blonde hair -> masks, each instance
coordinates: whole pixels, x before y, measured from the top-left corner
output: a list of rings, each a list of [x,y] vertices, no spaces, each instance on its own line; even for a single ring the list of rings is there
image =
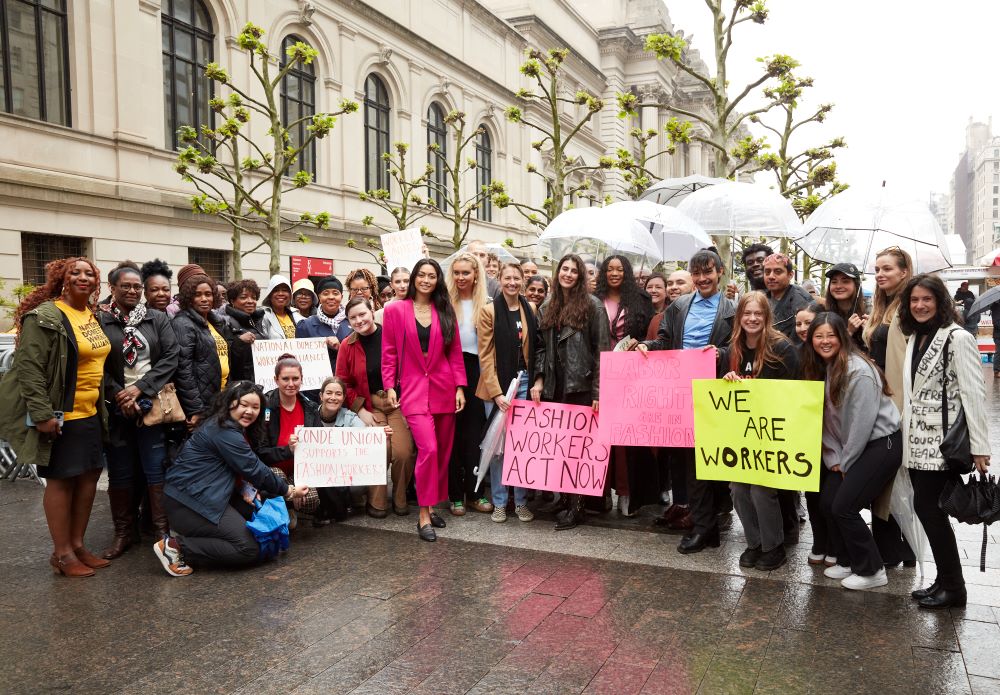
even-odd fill
[[[453,260],[446,276],[449,298],[456,314],[457,322],[462,323],[463,315],[459,291],[454,281],[453,269],[457,263],[463,262],[468,263],[472,266],[475,277],[472,292],[473,309],[471,319],[473,323],[477,322],[481,311],[488,301],[485,270],[479,258],[470,252],[462,252]]]
[[[890,324],[897,313],[902,292],[905,285],[913,276],[913,261],[909,254],[898,247],[894,246],[878,251],[875,255],[875,260],[884,256],[890,256],[895,259],[898,267],[903,270],[905,274],[894,295],[890,297],[885,291],[877,287],[874,292],[872,313],[862,335],[865,344],[870,346],[871,336],[879,326]]]

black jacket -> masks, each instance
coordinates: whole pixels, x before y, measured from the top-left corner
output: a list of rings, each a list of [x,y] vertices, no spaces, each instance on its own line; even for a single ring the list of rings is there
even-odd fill
[[[695,293],[690,293],[679,297],[673,301],[664,313],[658,330],[656,339],[644,342],[650,350],[660,350],[683,349],[684,327]],[[735,302],[721,295],[719,305],[708,343],[717,347],[723,347],[729,343],[731,336],[736,307]]]
[[[174,378],[178,398],[187,418],[208,411],[215,397],[221,390],[222,371],[214,339],[209,331],[207,322],[193,308],[179,311],[172,319],[172,325],[180,350],[178,363]],[[229,342],[227,327],[220,317],[211,311],[209,318],[216,330]]]
[[[177,366],[180,352],[170,320],[165,313],[148,307],[146,315],[139,325],[138,330],[146,340],[150,361],[150,367],[146,374],[136,382],[135,386],[147,397],[154,397],[173,377]],[[115,403],[114,398],[124,387],[124,376],[125,362],[121,348],[124,338],[124,327],[110,312],[98,311],[97,317],[105,334],[111,342],[112,348],[104,364],[105,377],[104,388],[104,397],[109,403]]]
[[[622,337],[629,336],[639,340],[645,336],[651,319],[654,313],[650,297],[644,290],[640,290],[640,305],[638,311],[630,312],[623,305],[619,305],[619,315],[623,315],[624,321],[624,333],[620,336],[615,336],[613,327],[616,317],[609,317],[610,332],[612,344]],[[598,297],[602,302],[604,298]]]
[[[270,466],[274,466],[279,463],[293,458],[293,452],[288,446],[278,446],[281,411],[279,390],[275,389],[265,394],[262,414],[263,422],[259,439],[254,449],[260,459]],[[304,427],[322,427],[324,423],[320,419],[318,405],[300,394],[298,397],[304,413]]]
[[[557,332],[555,328],[540,329],[535,354],[535,378],[542,375],[543,381],[542,397],[546,400],[554,400],[556,393],[556,358],[561,365],[564,395],[590,392],[592,400],[599,400],[600,352],[611,350],[609,323],[603,304],[596,297],[588,296],[591,303],[591,315],[586,325],[581,331],[567,326]],[[547,303],[539,310],[542,316],[549,303]]]
[[[251,333],[257,341],[267,339],[263,322],[265,312],[262,308],[248,314],[227,304],[219,314],[225,323],[228,335],[227,339],[230,343],[229,359],[231,380],[244,380],[255,381],[255,375],[252,350],[253,344],[245,342],[239,337],[245,333]]]
[[[809,306],[814,300],[810,294],[797,285],[791,283],[780,300],[774,300],[767,292],[773,315],[773,324],[776,329],[781,332],[795,345],[802,344],[795,331],[795,317],[798,311]]]

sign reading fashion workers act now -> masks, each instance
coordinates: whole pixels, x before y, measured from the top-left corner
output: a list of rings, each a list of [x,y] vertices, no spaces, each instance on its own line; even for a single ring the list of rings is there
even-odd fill
[[[332,375],[332,371],[325,338],[303,338],[284,340],[256,340],[252,346],[255,382],[267,390],[275,387],[274,367],[279,357],[286,353],[293,355],[302,365],[302,380],[301,389],[306,390],[319,389],[324,379]]]
[[[611,445],[659,447],[694,447],[694,422],[691,385],[693,379],[713,379],[716,373],[716,350],[658,350],[645,356],[637,352],[601,352],[600,385],[600,436],[602,441]]]
[[[548,403],[535,404],[530,401],[514,400],[508,412],[502,481],[504,485],[566,493],[602,495],[608,467],[609,448],[598,440],[598,417],[591,407]]]
[[[730,481],[790,490],[819,491],[823,410],[823,383],[814,381],[750,380],[731,382],[720,380],[695,380],[693,384],[696,471],[698,479]]]
[[[294,454],[294,480],[297,485],[306,485],[312,487],[333,487],[379,485],[387,484],[387,460],[386,435],[382,427],[363,428],[301,427],[296,429],[298,440]]]

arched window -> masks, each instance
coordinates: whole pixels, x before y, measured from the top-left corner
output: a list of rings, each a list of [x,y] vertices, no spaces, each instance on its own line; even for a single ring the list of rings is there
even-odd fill
[[[382,154],[389,151],[390,130],[389,126],[390,106],[388,92],[382,80],[376,74],[369,74],[365,82],[365,101],[364,120],[365,142],[365,190],[390,189],[390,180],[387,163],[382,160]]]
[[[69,80],[67,10],[65,0],[4,0],[0,5],[0,104],[5,112],[67,126],[71,125],[69,102]]]
[[[492,156],[491,137],[483,125],[475,142],[476,164],[476,193],[481,192],[483,187],[492,184]],[[484,221],[492,221],[492,205],[490,197],[486,196],[477,209],[477,218]]]
[[[210,16],[202,0],[163,0],[161,9],[162,25],[162,50],[165,117],[165,143],[176,150],[178,144],[176,129],[184,126],[191,126],[197,129],[202,125],[213,126],[213,115],[208,104],[214,93],[213,82],[204,76],[204,67],[214,59],[214,33]]]
[[[428,185],[428,196],[438,207],[442,211],[447,211],[447,203],[442,188],[447,185],[444,162],[441,157],[447,157],[447,127],[444,120],[444,111],[438,103],[432,103],[428,109],[427,116],[427,141],[428,147],[434,144],[438,144],[438,156],[428,150],[428,161],[432,169],[428,180],[437,186]]]
[[[315,100],[315,72],[312,64],[306,65],[298,63],[283,77],[280,92],[281,110],[283,122],[289,130],[292,147],[298,147],[304,141],[309,133],[307,128],[311,123],[311,116],[316,113]],[[314,139],[300,154],[298,160],[288,170],[289,177],[302,170],[309,172],[315,177],[316,173],[316,143]],[[282,69],[286,64],[287,58],[286,49],[303,39],[290,34],[282,43]]]

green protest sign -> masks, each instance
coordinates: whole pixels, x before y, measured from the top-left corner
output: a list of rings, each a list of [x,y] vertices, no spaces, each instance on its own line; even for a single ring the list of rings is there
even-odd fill
[[[819,491],[824,391],[823,382],[755,379],[733,382],[718,380],[696,380],[692,382],[693,391],[696,471],[698,479],[730,481],[790,490]]]

